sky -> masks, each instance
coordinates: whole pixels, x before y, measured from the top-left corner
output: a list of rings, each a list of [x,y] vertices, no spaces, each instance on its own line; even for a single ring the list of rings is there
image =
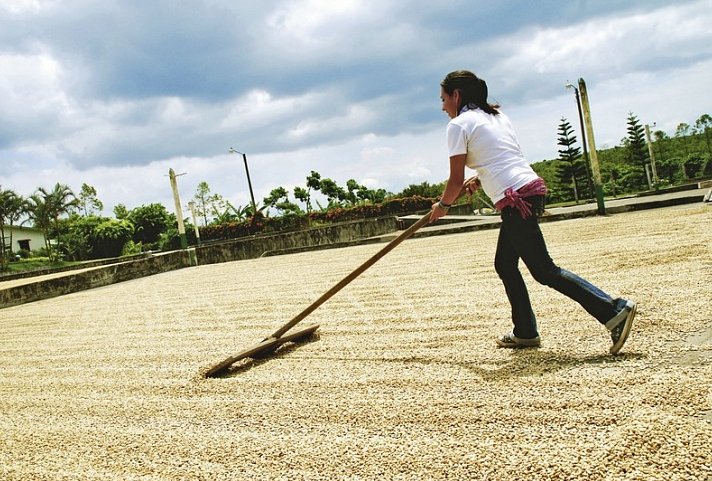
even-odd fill
[[[95,187],[108,217],[117,203],[130,208],[158,202],[175,211],[168,171],[174,169],[184,210],[202,182],[237,206],[249,205],[250,197],[242,156],[228,153],[230,148],[246,153],[254,194],[258,203],[276,187],[304,186],[311,170],[344,186],[348,178],[368,187],[396,193],[413,184],[442,182],[449,174],[444,130],[449,118],[441,111],[439,83],[448,71],[469,69],[488,82],[491,102],[498,102],[514,123],[524,154],[532,163],[558,157],[557,130],[562,118],[568,119],[580,138],[575,93],[564,84],[584,78],[588,91],[597,148],[620,146],[631,111],[641,122],[672,136],[680,122],[692,125],[703,114],[712,112],[709,91],[712,73],[712,0],[538,0],[450,0],[446,2],[394,0],[185,0],[1,0],[0,5],[0,187],[28,197],[39,187],[51,188],[59,181],[79,193],[83,182]]]

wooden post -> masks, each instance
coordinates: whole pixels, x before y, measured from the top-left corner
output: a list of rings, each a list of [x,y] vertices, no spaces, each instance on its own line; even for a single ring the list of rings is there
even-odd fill
[[[654,153],[652,142],[651,143],[650,129],[647,123],[644,128],[645,130],[645,134],[648,146],[649,154],[651,162],[651,165],[653,182],[656,186],[659,180],[657,175],[655,158]]]
[[[194,226],[194,230],[198,246],[201,246],[201,242],[199,230],[198,226],[198,222],[196,218],[195,209],[195,204],[192,200],[188,204],[189,208],[191,212],[191,215]]]
[[[589,154],[594,182],[594,185],[598,208],[597,212],[600,216],[606,214],[603,196],[602,181],[595,143],[591,117],[588,97],[585,82],[582,77],[578,81],[582,107],[587,134],[587,138],[589,146]]]

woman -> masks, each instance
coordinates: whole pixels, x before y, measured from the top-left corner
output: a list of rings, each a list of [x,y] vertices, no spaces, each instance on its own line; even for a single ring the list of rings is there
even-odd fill
[[[550,257],[537,218],[543,213],[546,188],[542,179],[538,177],[524,157],[508,117],[499,110],[499,106],[487,103],[488,91],[485,81],[468,71],[456,71],[448,74],[441,84],[442,108],[451,119],[447,127],[447,140],[450,158],[450,175],[440,201],[433,205],[430,219],[431,223],[447,214],[448,209],[464,188],[470,195],[481,186],[500,212],[502,220],[495,257],[495,269],[502,281],[511,306],[513,331],[498,338],[496,342],[499,347],[510,348],[539,347],[541,340],[525,283],[518,268],[519,258],[523,261],[536,281],[552,288],[577,302],[610,331],[612,342],[610,353],[617,355],[628,337],[636,311],[636,303],[622,298],[614,299],[598,288],[574,274],[557,266]],[[476,175],[464,181],[465,166],[476,170]]]

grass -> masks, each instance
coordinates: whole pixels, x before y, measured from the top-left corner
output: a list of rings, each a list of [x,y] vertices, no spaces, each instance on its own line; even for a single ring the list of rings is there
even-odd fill
[[[5,265],[1,272],[6,273],[16,273],[39,270],[61,268],[78,264],[78,262],[62,261],[51,261],[46,257],[35,257],[37,258],[23,259],[19,261],[10,262]]]

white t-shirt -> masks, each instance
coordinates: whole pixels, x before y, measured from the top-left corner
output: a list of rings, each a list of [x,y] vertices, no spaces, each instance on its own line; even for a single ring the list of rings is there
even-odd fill
[[[476,171],[485,192],[495,204],[504,197],[505,191],[509,188],[516,190],[538,178],[538,176],[524,157],[509,118],[503,112],[496,115],[488,114],[479,108],[471,109],[464,107],[460,114],[449,122],[446,133],[449,153],[450,157],[467,153],[466,166]]]

